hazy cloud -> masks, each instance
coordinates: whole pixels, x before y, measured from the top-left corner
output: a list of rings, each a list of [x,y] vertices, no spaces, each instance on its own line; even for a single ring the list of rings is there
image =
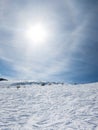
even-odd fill
[[[97,18],[98,8],[97,10],[98,1],[87,0],[85,1],[72,0],[52,1],[34,1],[36,0],[31,1],[21,0],[23,1],[16,0],[18,1],[12,0],[1,0],[0,3],[0,43],[0,71],[1,75],[8,76],[12,78],[24,79],[45,80],[50,80],[65,81],[69,82],[71,81],[82,82],[87,79],[87,82],[92,81],[96,81],[98,76],[98,59],[97,61],[98,53],[98,44],[97,46],[98,38],[97,36],[98,32],[98,16]],[[34,24],[38,21],[41,21],[46,26],[50,36],[46,43],[41,46],[30,46],[29,41],[27,41],[24,35],[25,27],[30,23]]]

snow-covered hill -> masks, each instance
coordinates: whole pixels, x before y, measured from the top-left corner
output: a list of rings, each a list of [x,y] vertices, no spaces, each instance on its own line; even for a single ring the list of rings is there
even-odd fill
[[[16,82],[0,82],[0,130],[98,130],[98,83],[78,85],[56,84],[50,84],[48,83],[44,85],[40,84],[29,83],[25,84],[20,84]]]

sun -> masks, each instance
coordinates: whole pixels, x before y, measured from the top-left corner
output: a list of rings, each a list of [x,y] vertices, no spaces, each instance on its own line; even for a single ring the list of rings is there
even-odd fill
[[[47,30],[43,24],[41,23],[37,23],[33,25],[31,24],[28,26],[27,27],[25,31],[25,35],[27,39],[29,42],[38,43],[39,44],[40,43],[44,43],[46,41],[47,37]]]

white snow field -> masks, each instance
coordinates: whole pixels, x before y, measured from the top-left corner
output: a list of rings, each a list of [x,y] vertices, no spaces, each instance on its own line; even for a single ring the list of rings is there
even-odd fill
[[[43,86],[40,84],[20,84],[20,87],[18,83],[5,82],[0,82],[0,130],[98,130],[98,83],[86,84],[77,85],[73,85],[63,84],[65,85],[59,84],[51,84],[53,85],[45,84],[47,85]],[[17,86],[19,87],[21,88],[17,88]]]

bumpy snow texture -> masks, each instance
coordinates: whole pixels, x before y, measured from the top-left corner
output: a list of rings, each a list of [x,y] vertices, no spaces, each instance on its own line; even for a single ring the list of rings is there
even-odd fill
[[[52,85],[47,84],[43,86],[44,85],[38,84],[20,84],[8,82],[4,82],[0,83],[0,130],[98,130],[98,83],[88,84],[77,85],[61,84],[50,84]]]

